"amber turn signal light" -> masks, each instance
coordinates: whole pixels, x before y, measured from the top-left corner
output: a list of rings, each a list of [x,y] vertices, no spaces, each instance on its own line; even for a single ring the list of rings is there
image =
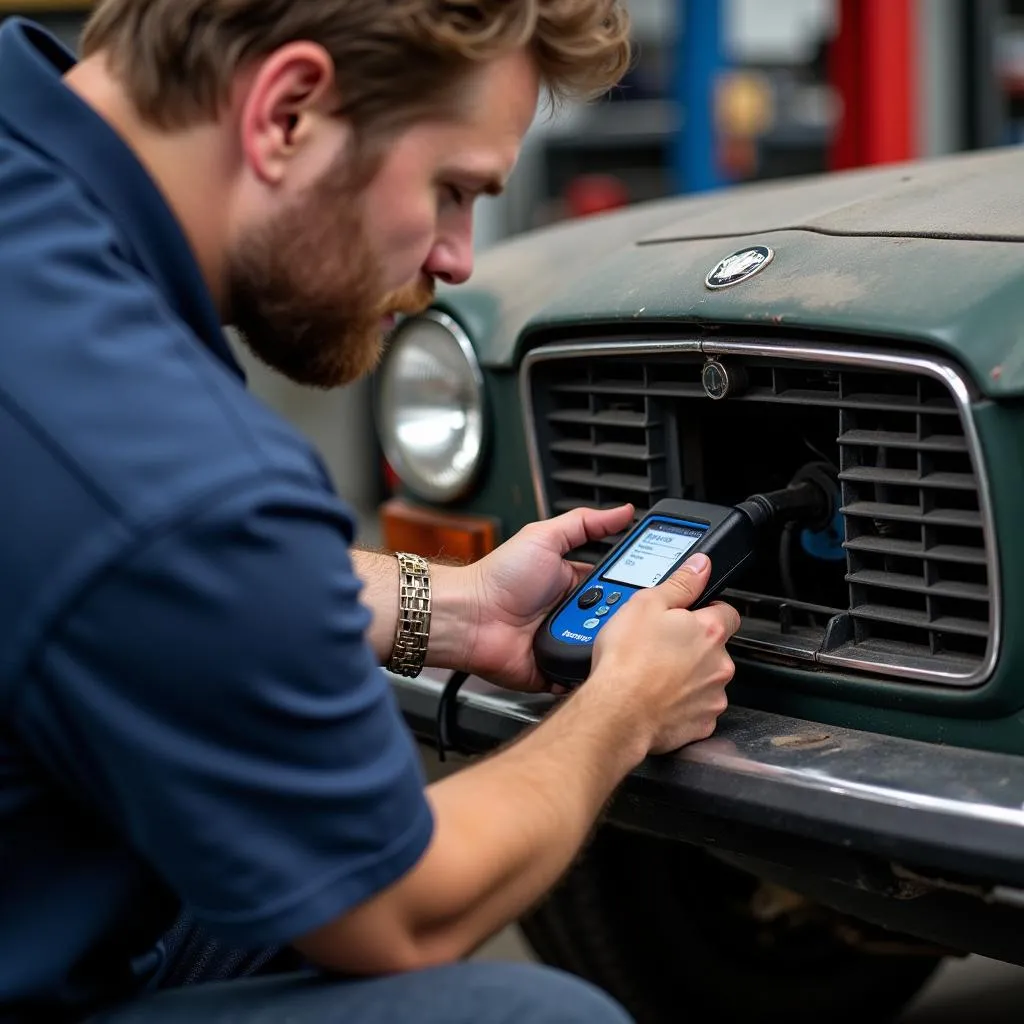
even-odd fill
[[[391,551],[405,551],[433,559],[451,560],[467,564],[478,560],[497,547],[499,530],[497,521],[488,517],[453,515],[413,506],[398,497],[384,502],[379,511],[383,545]]]

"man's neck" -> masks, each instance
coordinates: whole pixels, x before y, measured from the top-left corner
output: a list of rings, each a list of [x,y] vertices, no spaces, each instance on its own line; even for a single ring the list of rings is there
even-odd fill
[[[91,57],[77,64],[65,77],[65,84],[109,123],[131,149],[155,182],[180,224],[192,248],[217,308],[224,312],[224,256],[227,231],[228,200],[221,135],[213,124],[171,133],[152,127],[141,120],[120,86],[99,57]]]

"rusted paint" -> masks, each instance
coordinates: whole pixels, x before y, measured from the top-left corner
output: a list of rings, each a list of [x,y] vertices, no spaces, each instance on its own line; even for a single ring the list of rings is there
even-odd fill
[[[832,743],[832,736],[828,733],[811,733],[772,737],[771,744],[776,747],[785,748],[816,749]]]

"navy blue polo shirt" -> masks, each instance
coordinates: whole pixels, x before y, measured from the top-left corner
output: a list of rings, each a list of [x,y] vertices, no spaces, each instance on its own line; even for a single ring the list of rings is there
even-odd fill
[[[422,856],[433,827],[416,750],[364,635],[370,618],[348,553],[355,526],[310,443],[248,392],[185,237],[153,182],[113,130],[61,82],[74,57],[29,21],[7,20],[0,29],[0,1020],[32,1008],[47,1022],[112,1001],[153,982],[159,967],[159,937],[184,905],[224,940],[246,947],[287,942],[333,919],[396,880]]]

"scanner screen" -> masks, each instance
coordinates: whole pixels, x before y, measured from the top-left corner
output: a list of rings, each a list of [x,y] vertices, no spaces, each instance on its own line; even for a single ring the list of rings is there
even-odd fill
[[[707,528],[694,524],[653,521],[645,528],[610,567],[602,579],[644,589],[659,583],[681,557],[704,536]]]

